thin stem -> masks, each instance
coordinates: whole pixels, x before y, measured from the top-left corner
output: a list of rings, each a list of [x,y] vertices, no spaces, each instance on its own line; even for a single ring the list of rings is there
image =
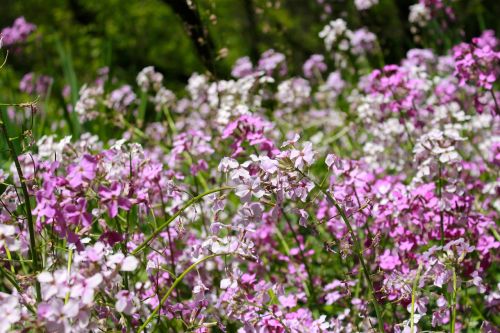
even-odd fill
[[[8,146],[12,160],[13,160],[17,171],[21,186],[24,198],[24,202],[27,220],[30,239],[30,250],[31,258],[33,262],[33,266],[35,273],[39,273],[41,271],[41,267],[38,259],[38,255],[36,249],[36,242],[33,217],[31,209],[30,196],[27,188],[26,183],[18,157],[13,144],[8,135],[7,129],[5,123],[3,114],[0,110],[0,125],[5,140]],[[35,286],[37,303],[41,301],[41,290],[40,285],[37,279],[35,279]]]
[[[4,67],[7,61],[9,53],[8,50],[7,50],[4,60],[0,66],[0,69]]]
[[[153,311],[143,324],[137,331],[139,333],[145,330],[146,326],[150,323],[159,312],[161,308],[175,288],[183,279],[188,273],[194,269],[200,264],[208,260],[218,256],[227,255],[231,253],[220,253],[218,254],[212,254],[202,258],[194,263],[181,273],[177,279],[173,283],[161,300],[157,307]]]
[[[491,96],[492,94],[493,101],[494,99],[495,109],[496,115],[500,116],[500,108],[494,92],[492,89],[490,91],[489,89]]]
[[[167,228],[167,232],[169,245],[170,255],[170,260],[171,270],[175,276],[175,266],[174,249],[171,236],[170,229],[171,228]],[[158,184],[157,183],[158,187],[161,201],[162,213],[164,219],[166,216],[166,207],[163,196],[163,192],[160,185]]]
[[[245,301],[248,305],[253,306],[264,311],[267,311],[274,319],[278,320],[283,327],[287,333],[291,333],[290,329],[286,326],[284,322],[270,309],[266,307],[261,306],[255,303],[249,301]]]
[[[71,270],[73,254],[73,250],[74,249],[70,248],[68,254],[67,273],[67,283],[69,284],[70,282]],[[66,304],[69,300],[70,295],[70,291],[69,290],[66,294],[64,303]]]
[[[153,233],[146,238],[138,247],[131,252],[131,254],[135,255],[145,248],[155,237],[159,234],[184,211],[192,205],[204,197],[211,194],[227,190],[233,189],[233,187],[225,186],[227,187],[223,187],[210,190],[192,198],[166,221],[153,231]]]
[[[38,99],[38,96],[34,101],[30,102],[16,103],[0,103],[0,106],[5,107],[5,106],[20,107],[32,107],[37,103]],[[3,117],[2,120],[3,122]]]
[[[309,265],[308,265],[306,257],[304,251],[300,242],[298,236],[291,223],[290,220],[287,215],[283,212],[284,217],[287,224],[292,233],[294,239],[299,249],[299,252],[301,256],[302,262],[304,265],[308,277],[310,288],[310,295],[311,299],[308,301],[312,304],[317,304],[316,299],[316,294],[313,280]]]
[[[440,162],[438,162],[438,189],[439,207],[440,227],[440,243],[441,247],[443,247],[445,242],[444,220],[444,216],[441,203],[442,197],[442,166]]]
[[[415,310],[416,292],[418,285],[422,268],[422,265],[419,265],[417,271],[415,279],[413,282],[412,291],[411,302],[410,323],[410,333],[414,333],[414,316]]]
[[[457,290],[457,278],[455,266],[454,265],[452,269],[453,275],[453,289],[451,301],[451,314],[450,331],[451,333],[455,333],[456,314],[456,310]]]
[[[408,126],[406,122],[406,119],[403,119],[403,125],[408,138],[409,143],[410,143],[412,151],[414,148],[414,143],[411,136]]]
[[[375,292],[372,280],[370,274],[369,270],[365,262],[363,255],[361,244],[351,225],[347,216],[344,211],[340,205],[330,194],[325,188],[321,186],[315,181],[306,175],[300,170],[296,169],[302,176],[306,178],[311,180],[315,185],[326,197],[329,202],[334,205],[340,214],[352,237],[354,241],[355,247],[355,253],[357,257],[361,264],[364,275],[368,285],[371,296],[373,306],[377,317],[377,322],[379,332],[384,332],[383,322],[380,308],[375,297]]]
[[[22,290],[20,286],[17,282],[15,276],[13,276],[2,266],[0,266],[0,272],[14,287],[19,293],[22,293]],[[27,304],[25,304],[28,310],[34,314],[36,314],[36,312],[32,305],[25,303]]]
[[[123,279],[124,287],[127,291],[129,289],[128,276],[127,272],[123,272]],[[120,245],[122,252],[124,256],[127,256],[127,243],[122,240],[120,243]],[[119,234],[123,235],[123,232],[120,223],[121,222],[117,219],[115,219],[117,230],[119,233]]]

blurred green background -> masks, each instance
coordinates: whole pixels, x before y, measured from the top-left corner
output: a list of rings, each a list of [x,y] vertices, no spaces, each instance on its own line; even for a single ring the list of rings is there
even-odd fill
[[[172,3],[184,1],[175,0],[0,0],[0,27],[10,26],[16,17],[21,16],[37,25],[37,31],[23,51],[18,54],[11,54],[8,63],[8,74],[3,74],[2,85],[16,87],[23,74],[31,71],[56,77],[63,75],[61,49],[69,55],[79,84],[93,80],[96,76],[98,68],[108,66],[117,78],[131,82],[143,67],[153,65],[165,75],[166,85],[175,90],[181,89],[192,72],[203,72],[206,68],[199,51],[195,47]],[[457,20],[450,21],[445,31],[437,25],[429,27],[426,38],[422,38],[420,43],[415,43],[408,22],[409,6],[417,2],[406,0],[380,0],[378,5],[364,12],[357,11],[352,0],[191,0],[196,5],[200,20],[214,44],[212,58],[215,67],[213,71],[220,78],[229,78],[232,64],[240,57],[248,55],[255,61],[263,51],[272,48],[286,54],[289,70],[294,74],[301,74],[302,63],[312,54],[325,52],[322,41],[317,34],[327,22],[338,17],[344,18],[352,30],[364,26],[378,35],[386,63],[398,62],[411,47],[432,47],[442,52],[453,43],[469,39],[487,28],[500,31],[500,0],[471,0],[450,2],[457,13]],[[445,34],[449,40],[440,40]]]

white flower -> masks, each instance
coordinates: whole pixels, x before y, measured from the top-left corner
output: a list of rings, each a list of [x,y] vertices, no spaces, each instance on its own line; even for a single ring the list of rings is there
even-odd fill
[[[218,171],[220,172],[224,172],[225,173],[230,171],[239,167],[239,163],[235,159],[228,157],[224,157],[220,162],[218,167]]]
[[[92,120],[97,118],[99,114],[99,106],[103,101],[104,88],[100,85],[94,86],[90,86],[84,85],[80,90],[80,96],[75,106],[75,112],[78,114],[80,121],[84,122],[87,121]]]
[[[429,22],[431,18],[431,14],[429,9],[425,5],[421,3],[418,3],[411,6],[410,5],[409,22],[410,22],[419,26],[422,27],[426,26],[428,22]]]
[[[19,300],[17,295],[11,295],[6,293],[0,292],[0,309],[2,320],[0,320],[0,332],[9,332],[12,325],[17,323],[21,318],[21,310],[19,304]]]
[[[223,290],[227,289],[234,284],[235,284],[231,279],[227,278],[223,279],[222,279],[220,283],[220,288]]]
[[[310,142],[305,142],[302,150],[293,149],[290,153],[290,159],[293,161],[296,168],[301,169],[305,165],[310,166],[313,162],[315,153],[312,148],[312,143]]]
[[[342,19],[340,18],[335,20],[328,23],[319,34],[320,38],[324,39],[325,45],[327,50],[331,50],[334,43],[338,42],[340,37],[347,32],[347,23]]]
[[[355,5],[358,10],[366,10],[372,7],[373,6],[378,4],[378,0],[355,0]]]
[[[260,180],[257,178],[251,178],[236,187],[235,194],[240,197],[243,201],[250,201],[253,194],[256,198],[260,198],[264,196],[265,192],[260,186]]]
[[[137,83],[143,92],[148,92],[152,87],[156,92],[161,88],[163,79],[163,75],[155,70],[153,66],[148,66],[143,69],[137,76]]]

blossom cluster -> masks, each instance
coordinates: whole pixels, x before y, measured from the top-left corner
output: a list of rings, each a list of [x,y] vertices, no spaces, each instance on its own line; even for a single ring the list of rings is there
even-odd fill
[[[4,28],[0,33],[1,39],[0,46],[1,48],[2,41],[5,46],[9,46],[25,42],[28,37],[36,30],[36,26],[31,23],[26,21],[24,17],[18,17],[14,22],[12,26]]]
[[[500,302],[497,264],[500,239],[497,223],[500,211],[498,171],[500,164],[500,125],[495,84],[499,69],[499,41],[491,30],[441,56],[430,49],[411,49],[400,63],[371,68],[368,62],[342,62],[353,55],[364,57],[377,49],[376,36],[363,29],[351,32],[342,18],[329,23],[321,33],[329,54],[313,54],[302,66],[304,77],[289,75],[286,55],[275,50],[266,50],[254,64],[247,56],[234,63],[231,79],[216,80],[211,76],[194,72],[184,91],[177,94],[164,86],[164,76],[151,66],[143,69],[132,84],[119,83],[104,69],[98,79],[81,87],[74,112],[88,131],[73,137],[54,134],[33,139],[20,150],[8,144],[11,160],[0,173],[0,314],[0,332],[31,330],[58,332],[118,331],[261,332],[367,332],[474,331],[495,332]],[[44,94],[46,82],[37,84],[30,72],[19,86],[27,94]],[[0,132],[6,144],[11,141],[2,117]],[[97,126],[113,133],[107,137],[91,130]],[[378,1],[356,1],[363,10]]]

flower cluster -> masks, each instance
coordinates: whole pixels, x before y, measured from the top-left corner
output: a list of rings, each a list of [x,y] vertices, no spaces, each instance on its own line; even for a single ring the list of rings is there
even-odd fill
[[[327,50],[333,52],[333,57],[337,66],[341,68],[347,67],[348,62],[353,62],[353,56],[366,56],[375,52],[378,51],[378,44],[376,35],[372,33],[365,28],[361,28],[357,30],[353,31],[348,28],[347,24],[344,20],[339,18],[328,23],[319,34],[319,37],[323,39]]]
[[[500,69],[499,65],[500,61],[500,52],[495,51],[499,46],[498,40],[492,35],[492,31],[485,31],[481,37],[474,38],[471,44],[464,43],[456,46],[453,50],[453,55],[455,62],[456,69],[455,74],[460,80],[461,85],[468,83],[475,84],[490,91],[494,82],[496,82],[498,73]]]
[[[330,22],[320,34],[332,55],[313,54],[302,66],[303,77],[289,75],[286,55],[275,50],[266,50],[255,64],[246,56],[235,62],[230,78],[222,80],[194,72],[179,95],[164,87],[163,75],[150,66],[140,71],[134,84],[121,83],[103,68],[95,81],[81,87],[74,111],[83,124],[83,134],[72,137],[47,135],[26,144],[30,130],[11,138],[23,114],[1,114],[0,133],[11,157],[0,172],[0,305],[0,332],[28,330],[59,332],[117,331],[256,332],[296,333],[462,331],[495,332],[500,301],[498,286],[499,215],[500,117],[495,113],[499,42],[491,30],[441,56],[430,49],[411,49],[401,62],[373,68],[367,57],[378,49],[377,37],[365,29],[350,31],[342,19]],[[29,72],[19,86],[25,93],[44,94],[46,87]],[[432,11],[443,8],[438,1],[423,1],[418,5]],[[379,1],[355,1],[356,6],[363,11]]]
[[[6,46],[10,46],[18,44],[25,42],[30,35],[36,30],[36,26],[33,24],[26,21],[24,17],[18,17],[14,22],[12,26],[4,28],[1,32],[0,35],[4,45]]]
[[[369,9],[374,6],[378,4],[379,1],[377,0],[355,0],[354,2],[357,9],[360,10],[360,11]]]
[[[45,75],[41,75],[37,77],[34,73],[28,73],[24,75],[19,84],[19,89],[23,92],[29,94],[46,95],[50,88],[53,82],[53,78]]]

